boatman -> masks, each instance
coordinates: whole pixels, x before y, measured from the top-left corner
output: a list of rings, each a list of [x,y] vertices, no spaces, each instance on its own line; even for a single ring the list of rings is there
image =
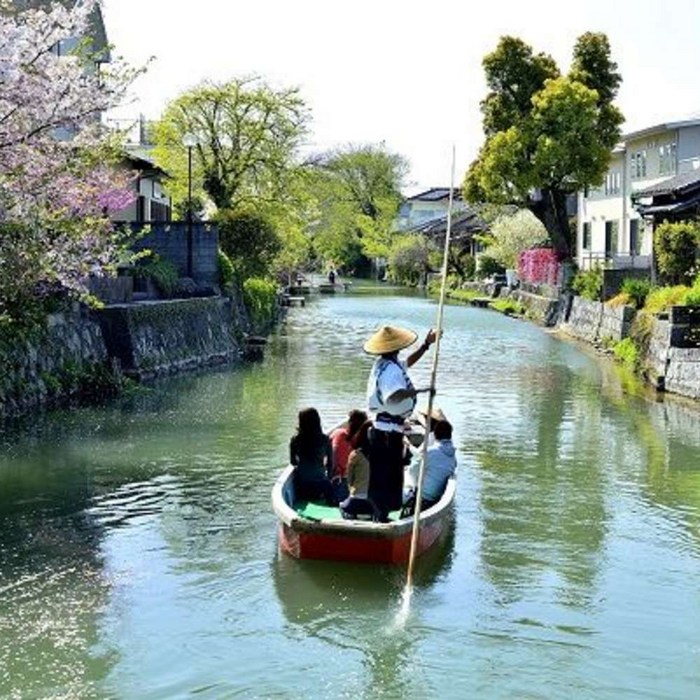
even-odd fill
[[[387,522],[389,510],[401,510],[403,491],[404,447],[404,423],[414,410],[418,393],[431,391],[428,389],[415,389],[406,370],[421,358],[436,339],[436,333],[432,330],[428,333],[423,343],[404,361],[399,360],[398,352],[414,344],[418,336],[415,332],[398,327],[384,326],[374,333],[363,345],[365,353],[378,356],[372,368],[367,385],[368,408],[374,417],[374,427],[370,435],[370,477],[369,496],[379,509],[379,520]]]

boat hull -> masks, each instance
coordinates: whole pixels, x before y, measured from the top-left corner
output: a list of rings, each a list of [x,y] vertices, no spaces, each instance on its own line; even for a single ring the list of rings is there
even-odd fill
[[[273,506],[279,519],[278,540],[280,549],[292,556],[301,559],[318,559],[385,564],[401,564],[407,562],[409,558],[413,524],[412,518],[386,523],[376,523],[359,520],[338,521],[332,520],[313,521],[300,516],[291,508],[293,468],[288,468],[279,478],[273,490]],[[451,478],[441,500],[429,509],[421,513],[418,539],[417,554],[422,554],[438,540],[451,522],[449,516],[455,493],[455,481]]]

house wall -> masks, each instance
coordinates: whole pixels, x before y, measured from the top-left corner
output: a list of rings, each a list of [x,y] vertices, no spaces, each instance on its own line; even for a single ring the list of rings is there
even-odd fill
[[[623,146],[612,154],[608,174],[620,173],[620,186],[618,194],[606,194],[605,183],[599,187],[590,189],[587,195],[579,192],[579,213],[577,223],[577,260],[580,267],[586,269],[606,261],[606,222],[618,222],[617,255],[612,257],[618,267],[650,267],[652,251],[652,226],[639,216],[631,201],[632,193],[663,181],[677,174],[691,170],[695,165],[700,168],[700,126],[672,128],[661,127],[627,140]],[[662,172],[660,148],[676,143],[676,159],[671,170]],[[638,255],[633,255],[630,244],[631,224],[633,220],[637,222],[641,248]],[[640,177],[635,171],[635,155],[641,152],[646,152],[646,173]],[[584,245],[584,224],[590,224],[590,245]]]
[[[400,211],[398,222],[398,229],[404,230],[447,215],[449,206],[449,199],[434,201],[427,201],[417,200],[404,202]],[[456,199],[453,203],[453,211],[463,210],[466,206],[464,202]]]
[[[700,126],[679,129],[678,154],[678,173],[680,174],[700,169]]]

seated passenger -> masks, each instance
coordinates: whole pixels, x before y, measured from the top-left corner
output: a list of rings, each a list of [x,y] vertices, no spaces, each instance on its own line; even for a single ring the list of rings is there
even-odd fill
[[[350,410],[346,424],[334,430],[330,436],[333,453],[333,469],[331,475],[331,479],[338,502],[346,499],[349,494],[347,483],[347,467],[350,454],[353,448],[352,441],[367,418],[366,412],[359,410]]]
[[[296,467],[294,478],[295,492],[297,500],[322,501],[330,505],[337,504],[329,477],[332,466],[332,452],[330,440],[322,430],[320,417],[316,408],[307,408],[299,411],[297,432],[290,441],[290,463]]]
[[[350,496],[339,505],[344,518],[354,519],[359,515],[367,515],[379,520],[380,513],[373,501],[369,498],[368,493],[370,478],[369,452],[370,448],[369,432],[372,428],[372,421],[365,421],[353,439],[353,450],[350,454],[347,466],[347,480]]]
[[[423,481],[421,510],[425,510],[439,501],[445,489],[448,479],[453,476],[456,470],[455,448],[452,442],[452,425],[446,420],[438,420],[432,424],[432,433],[434,437],[434,442],[428,446]],[[406,495],[402,512],[402,518],[413,514],[415,507],[415,499],[422,457],[422,450],[418,449],[409,468],[409,476],[414,486]]]

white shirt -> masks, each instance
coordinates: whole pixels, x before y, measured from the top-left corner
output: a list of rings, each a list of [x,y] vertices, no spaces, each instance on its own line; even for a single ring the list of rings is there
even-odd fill
[[[406,362],[389,360],[379,356],[375,362],[369,376],[367,387],[367,398],[369,411],[375,415],[375,428],[384,431],[404,432],[402,425],[376,419],[376,414],[385,413],[407,419],[415,408],[416,401],[415,397],[409,397],[399,401],[388,400],[396,391],[413,388],[406,372]]]

